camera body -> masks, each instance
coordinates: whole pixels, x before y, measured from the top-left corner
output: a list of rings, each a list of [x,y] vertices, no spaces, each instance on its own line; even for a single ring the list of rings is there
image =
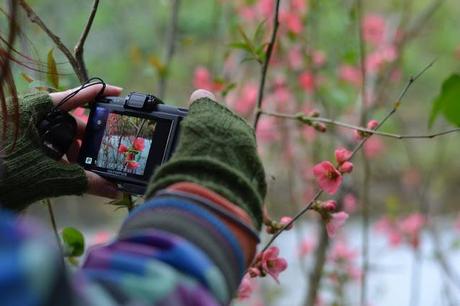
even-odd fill
[[[150,178],[156,168],[170,158],[178,142],[180,122],[187,114],[187,109],[165,105],[154,95],[133,92],[125,97],[104,97],[97,100],[92,104],[79,157],[79,164],[87,170],[94,172],[116,183],[121,190],[133,194],[143,194]]]

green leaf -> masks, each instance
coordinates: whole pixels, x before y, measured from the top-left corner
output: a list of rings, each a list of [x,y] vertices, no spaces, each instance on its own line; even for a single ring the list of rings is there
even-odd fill
[[[246,43],[242,42],[234,42],[236,43],[232,43],[228,46],[232,47],[230,48],[241,49],[245,51],[250,52],[252,51],[248,45]]]
[[[34,79],[25,73],[23,72],[20,73],[20,74],[23,79],[28,83],[30,84],[31,83],[35,80]]]
[[[48,53],[47,62],[47,66],[48,70],[47,72],[47,76],[49,83],[56,89],[60,88],[59,87],[59,77],[56,62],[53,53],[54,48],[52,48]]]
[[[231,91],[236,88],[236,83],[230,83],[226,85],[222,91],[222,93],[221,93],[223,97],[226,97],[230,91]]]
[[[70,257],[80,256],[84,253],[85,244],[84,237],[82,233],[76,229],[72,227],[67,227],[62,230],[61,235],[63,243],[64,255]]]
[[[256,44],[260,44],[262,41],[264,37],[265,28],[264,28],[266,21],[265,19],[258,24],[255,32],[253,36],[253,40]]]
[[[442,114],[447,121],[456,126],[460,126],[460,74],[453,74],[443,82],[440,94],[433,102],[433,106],[431,111],[429,120],[428,124],[430,129],[441,112]]]

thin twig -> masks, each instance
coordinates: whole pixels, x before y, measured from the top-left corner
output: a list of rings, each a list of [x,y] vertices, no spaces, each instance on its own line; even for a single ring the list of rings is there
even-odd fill
[[[159,79],[158,92],[158,96],[163,99],[166,92],[168,76],[170,71],[171,62],[173,58],[175,52],[176,40],[178,25],[178,18],[180,5],[181,1],[179,0],[173,0],[172,3],[171,16],[167,34],[166,39],[166,48],[164,64],[165,69],[166,69],[164,73],[160,73]]]
[[[319,198],[322,194],[323,190],[319,189],[316,193],[311,200],[307,203],[305,207],[298,212],[292,219],[289,223],[285,224],[279,231],[272,236],[272,237],[262,249],[261,252],[266,251],[281,233],[283,233],[285,229],[291,227],[300,217],[304,215]],[[415,81],[423,75],[434,63],[434,61],[427,65],[424,69],[415,76],[410,78],[406,86],[404,87],[392,109],[384,118],[379,124],[376,128],[376,130],[380,128],[391,116],[395,113],[402,103],[403,98],[405,97],[409,89]],[[370,136],[363,139],[356,146],[353,150],[351,154],[350,161],[354,156],[362,147],[372,136],[371,134]]]
[[[257,103],[256,112],[253,125],[254,130],[256,130],[260,116],[261,115],[260,110],[262,106],[266,77],[270,61],[275,44],[279,25],[279,14],[280,0],[276,0],[273,22],[273,28],[270,41],[267,47],[267,51],[264,60],[263,67],[262,65],[260,84],[259,86]]]
[[[84,79],[84,81],[88,80],[88,74],[84,60],[83,54],[84,52],[84,45],[85,43],[90,30],[99,5],[99,0],[94,0],[92,9],[90,15],[86,24],[83,30],[79,40],[76,45],[74,49],[74,56],[79,66],[79,69]]]
[[[31,22],[37,24],[51,39],[55,44],[60,51],[65,55],[73,69],[79,80],[82,84],[85,80],[84,77],[80,70],[79,66],[71,51],[64,45],[59,37],[50,30],[42,20],[28,4],[25,0],[18,0],[21,7],[25,10],[27,15]]]
[[[314,258],[313,268],[309,276],[308,289],[308,293],[304,305],[307,306],[315,305],[320,287],[321,279],[323,275],[323,271],[326,260],[327,251],[329,246],[329,238],[327,232],[325,228],[322,220],[318,220],[318,227],[320,232],[319,239],[319,243],[316,249]]]
[[[367,295],[368,273],[369,269],[369,222],[370,215],[369,202],[369,194],[371,171],[369,161],[366,155],[362,153],[363,165],[363,174],[360,197],[362,210],[361,209],[362,221],[362,246],[361,250],[362,258],[361,288],[360,295],[360,305],[362,306],[366,305]],[[363,125],[367,122],[367,81],[366,58],[366,46],[364,41],[362,25],[363,11],[363,5],[362,0],[357,0],[356,3],[357,27],[359,46],[361,81],[361,93],[360,116],[360,124]]]
[[[52,224],[52,228],[55,235],[57,244],[60,250],[61,254],[63,254],[63,251],[60,238],[58,231],[56,222],[55,218],[54,213],[50,199],[45,199],[44,201],[48,209],[49,214],[51,223]]]
[[[349,129],[356,130],[368,134],[376,135],[391,138],[402,140],[405,139],[430,139],[449,134],[453,133],[460,132],[460,128],[455,128],[439,132],[432,133],[428,134],[416,135],[403,135],[385,132],[370,129],[363,127],[350,124],[331,119],[320,117],[315,117],[307,116],[301,113],[295,114],[288,114],[282,113],[272,112],[261,110],[261,114],[264,115],[286,119],[299,120],[301,117],[303,121],[319,122],[327,124],[332,125],[343,127]]]

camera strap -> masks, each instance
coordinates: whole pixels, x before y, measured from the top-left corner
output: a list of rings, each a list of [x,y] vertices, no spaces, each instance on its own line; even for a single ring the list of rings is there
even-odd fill
[[[89,87],[102,84],[102,88],[97,95],[96,99],[100,98],[105,90],[106,84],[101,78],[93,77],[88,80],[77,89],[67,95],[53,107],[37,125],[38,132],[40,137],[43,150],[48,156],[59,161],[68,150],[75,139],[77,131],[77,123],[75,118],[67,112],[60,109],[63,105],[76,95],[82,90]]]

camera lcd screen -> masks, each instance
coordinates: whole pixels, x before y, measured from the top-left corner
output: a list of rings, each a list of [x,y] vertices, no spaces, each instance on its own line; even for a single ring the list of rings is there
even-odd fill
[[[147,164],[148,156],[152,142],[153,136],[157,124],[154,120],[149,120],[137,117],[132,117],[111,112],[108,116],[104,133],[97,157],[96,166],[102,168],[109,170],[119,171],[131,174],[143,175]]]
[[[85,154],[82,161],[86,169],[96,170],[114,175],[142,179],[150,175],[155,165],[160,165],[164,157],[164,152],[168,140],[171,127],[171,120],[160,118],[146,118],[125,114],[121,114],[113,110],[103,107],[98,106],[89,119],[90,139],[86,138],[86,143]]]

